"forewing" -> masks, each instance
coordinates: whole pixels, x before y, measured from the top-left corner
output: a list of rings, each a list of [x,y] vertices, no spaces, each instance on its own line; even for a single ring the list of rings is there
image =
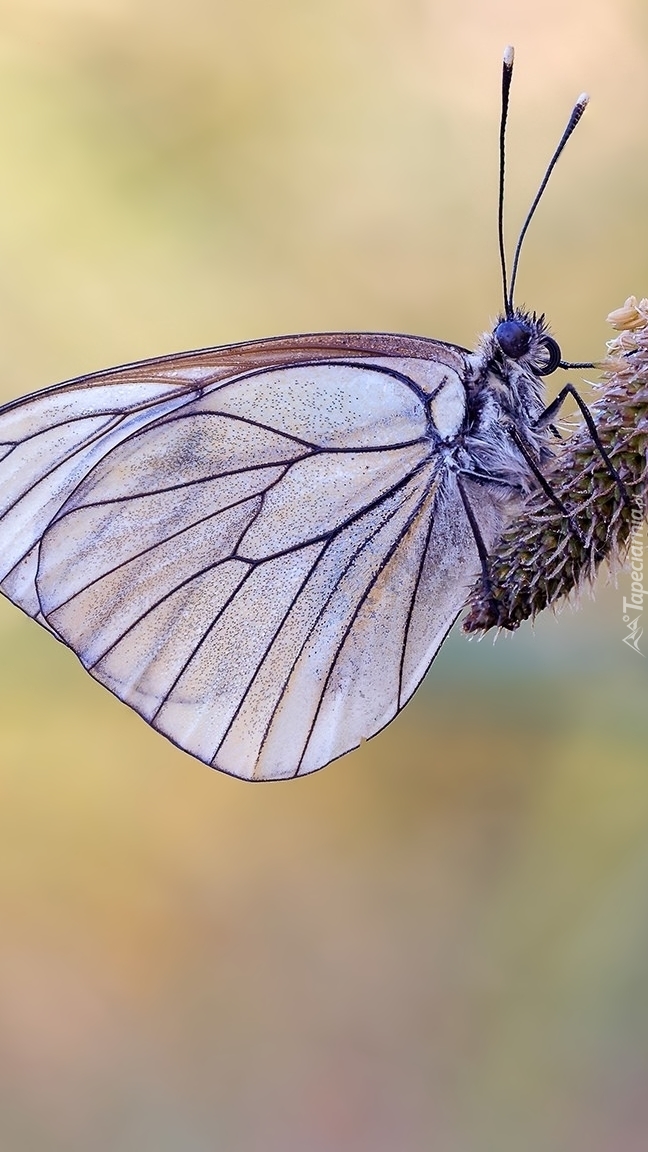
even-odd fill
[[[0,590],[30,615],[44,623],[35,589],[36,568],[41,537],[64,503],[93,467],[117,445],[156,419],[181,407],[198,394],[196,390],[173,383],[149,381],[134,382],[125,377],[119,383],[107,384],[102,379],[82,387],[70,385],[44,391],[0,409]]]
[[[38,392],[0,408],[0,591],[47,628],[34,585],[41,537],[77,485],[114,447],[161,416],[184,407],[189,402],[230,383],[235,378],[278,366],[326,361],[333,358],[397,366],[416,380],[422,392],[434,390],[443,371],[462,372],[463,351],[453,346],[421,338],[381,334],[332,333],[282,337],[165,356],[86,376]]]

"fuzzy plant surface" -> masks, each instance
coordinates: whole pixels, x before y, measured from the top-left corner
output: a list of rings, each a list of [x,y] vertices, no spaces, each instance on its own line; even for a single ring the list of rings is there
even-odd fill
[[[646,514],[648,431],[648,299],[629,298],[622,307],[606,317],[619,334],[608,343],[602,379],[595,387],[598,395],[590,410],[600,442],[613,468],[609,467],[585,422],[581,424],[560,444],[544,475],[567,515],[540,488],[532,492],[490,557],[490,588],[481,579],[472,592],[463,626],[464,632],[483,632],[494,627],[514,630],[523,622],[593,581],[600,563],[605,560],[612,569],[624,563],[634,534],[640,535]]]

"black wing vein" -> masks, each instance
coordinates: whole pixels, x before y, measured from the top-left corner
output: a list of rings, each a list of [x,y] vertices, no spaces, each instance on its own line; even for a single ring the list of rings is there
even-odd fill
[[[433,505],[436,493],[425,492],[416,507],[401,530],[375,573],[367,584],[363,593],[350,618],[343,635],[337,646],[319,694],[319,701],[315,710],[294,776],[298,775],[315,728],[325,694],[329,684],[338,659],[362,607],[380,576],[400,546],[404,538],[410,530],[424,503],[428,499]]]

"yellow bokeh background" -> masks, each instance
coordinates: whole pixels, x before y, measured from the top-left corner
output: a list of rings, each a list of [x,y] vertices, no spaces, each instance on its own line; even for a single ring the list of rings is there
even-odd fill
[[[0,1143],[1,1152],[541,1152],[641,1152],[648,1142],[648,732],[646,660],[622,644],[624,575],[590,599],[494,645],[452,636],[406,714],[374,741],[310,779],[254,787],[218,775],[171,747],[85,675],[72,656],[4,601],[0,606]],[[593,102],[557,170],[527,239],[518,298],[548,316],[567,358],[591,359],[604,351],[606,313],[632,293],[648,295],[648,18],[642,0],[456,0],[0,0],[0,395],[5,399],[80,373],[158,353],[288,332],[344,329],[416,332],[471,346],[501,307],[495,224],[501,51],[511,41],[517,49],[510,131],[507,224],[511,241],[576,97],[586,87]]]

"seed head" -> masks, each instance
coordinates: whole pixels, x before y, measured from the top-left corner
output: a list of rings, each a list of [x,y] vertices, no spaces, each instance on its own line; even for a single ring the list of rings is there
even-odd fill
[[[490,557],[491,588],[485,588],[482,578],[473,590],[463,627],[466,632],[485,631],[495,626],[513,631],[523,622],[591,581],[603,559],[613,568],[624,561],[632,530],[645,518],[647,497],[648,405],[648,299],[631,298],[606,318],[620,334],[608,343],[602,380],[595,386],[598,396],[590,410],[601,445],[618,477],[617,481],[584,422],[560,444],[545,471],[547,481],[569,515],[565,516],[540,488],[532,492]]]

